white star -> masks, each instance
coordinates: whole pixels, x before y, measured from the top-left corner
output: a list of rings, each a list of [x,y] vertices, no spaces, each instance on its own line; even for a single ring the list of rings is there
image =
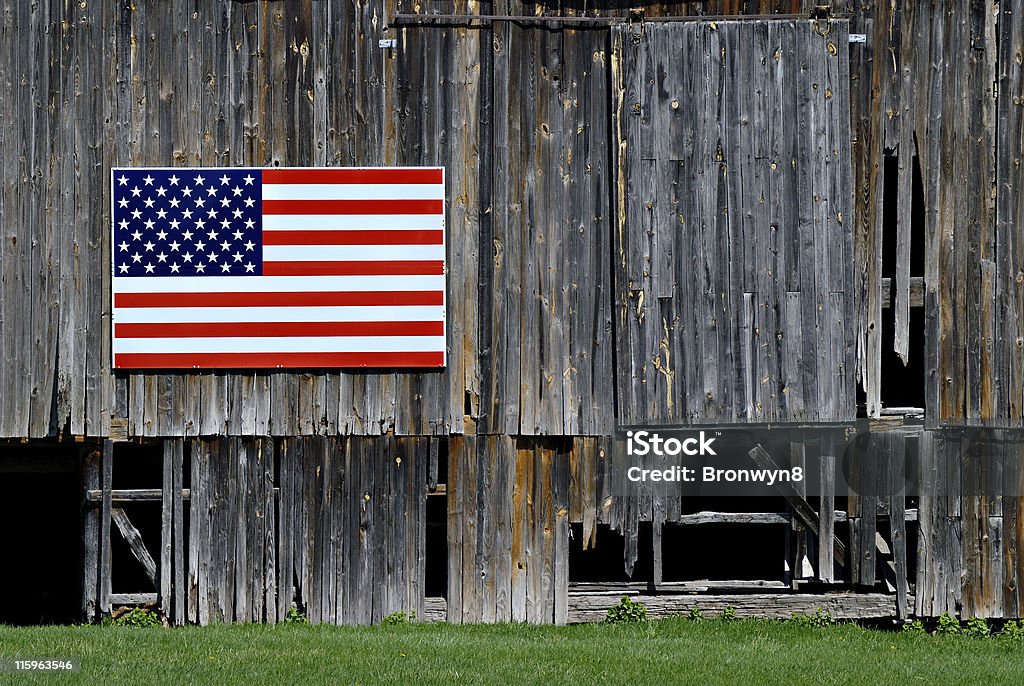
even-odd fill
[[[147,242],[144,246],[147,252],[148,251],[152,251],[154,247],[154,243],[148,241]]]
[[[123,230],[127,229],[130,223],[126,220],[122,219],[119,223],[119,227]]]
[[[124,186],[127,184],[128,179],[122,173],[122,176],[118,178],[119,185]]]
[[[166,239],[167,235],[166,231],[162,230],[157,233],[157,235],[158,239],[162,241]]]
[[[250,262],[245,265],[246,272],[254,272],[254,265]]]
[[[253,207],[255,201],[251,198],[246,198],[244,202],[245,202],[246,207]]]
[[[232,213],[233,215],[236,219],[241,218],[241,217],[243,213],[241,210],[236,208]]]
[[[163,219],[165,218],[167,213],[165,210],[161,208],[162,209],[158,210],[157,215],[159,219]]]
[[[205,226],[205,220],[199,219],[196,223],[196,227],[202,230]]]
[[[171,198],[169,202],[169,206],[173,208],[177,208],[180,203],[180,201],[176,198]]]
[[[151,263],[147,263],[145,266],[146,273],[153,273],[154,269],[154,267]]]
[[[180,245],[177,241],[172,241],[169,245],[170,250],[173,251],[178,251]]]
[[[190,197],[193,190],[189,187],[185,187],[182,191],[182,195],[186,197]]]
[[[121,198],[118,202],[119,207],[124,208],[128,207],[128,202],[126,198]]]
[[[205,205],[205,200],[200,197],[195,200],[195,203],[196,207],[204,207]]]
[[[133,240],[141,240],[142,234],[137,230],[131,234],[133,238]]]
[[[151,186],[154,180],[150,175],[147,175],[143,180],[146,186]]]
[[[210,218],[216,218],[218,214],[216,210],[211,208],[212,209],[208,210],[207,215]]]
[[[251,175],[247,175],[244,179],[246,185],[252,185],[254,179]]]
[[[230,243],[226,240],[221,243],[221,249],[226,252],[230,249]]]
[[[233,256],[234,260],[237,262],[241,262],[243,258],[242,254],[238,252],[236,252]]]
[[[244,244],[247,251],[252,251],[254,248],[254,243],[251,241],[249,241]]]
[[[216,240],[218,234],[219,233],[214,230],[210,230],[207,234],[211,240],[212,241]]]
[[[191,262],[193,257],[192,253],[186,252],[182,257],[185,262]]]
[[[232,190],[233,195],[236,196],[240,196],[242,192],[241,188],[237,186],[235,186]]]
[[[226,175],[222,176],[220,180],[222,185],[227,185],[230,181],[229,177],[225,174]]]
[[[126,264],[121,264],[123,265],[119,265],[120,272],[123,273],[127,273],[129,269],[128,265]]]
[[[159,262],[166,262],[167,255],[162,252],[157,255]]]
[[[193,234],[190,230],[186,230],[183,234],[184,241],[185,240],[190,240]]]
[[[136,253],[132,255],[132,259],[134,263],[139,263],[141,260],[141,255],[138,253]]]
[[[192,211],[189,209],[185,209],[182,214],[184,219],[190,219],[192,215]]]
[[[221,203],[222,207],[227,207],[231,204],[229,198],[226,197],[221,199]]]
[[[230,264],[228,263],[222,263],[221,268],[222,272],[226,272],[225,273],[230,271]]]
[[[217,193],[217,188],[214,186],[210,186],[207,190],[209,196],[215,196]]]
[[[161,186],[156,189],[156,191],[158,196],[160,197],[164,197],[166,193],[166,189]]]
[[[150,230],[154,227],[155,223],[151,220],[147,220],[144,224],[147,229]]]
[[[141,218],[141,211],[140,211],[136,209],[131,212],[133,219],[137,219]]]
[[[153,198],[148,198],[144,201],[144,205],[148,208],[150,208],[154,205],[154,201],[151,199]]]
[[[203,185],[205,180],[203,176],[199,175],[197,175],[194,180],[194,183],[198,185]]]
[[[241,230],[236,230],[232,235],[236,240],[240,240],[243,238],[243,234]]]
[[[227,218],[221,221],[222,228],[227,229],[230,227],[230,222]]]
[[[141,191],[137,186],[130,190],[130,193],[131,191],[133,197],[139,197],[141,192]]]
[[[170,177],[169,181],[171,185],[177,185],[179,180],[179,179],[176,175],[172,175],[172,177]]]
[[[170,222],[169,225],[172,229],[177,230],[178,227],[180,223],[175,219]]]
[[[179,263],[172,263],[170,266],[170,271],[173,273],[178,273],[180,268],[178,264]]]
[[[252,219],[248,219],[247,221],[246,219],[245,225],[247,229],[252,229],[254,226],[254,222]]]
[[[122,251],[127,251],[129,246],[126,242],[121,242],[123,243],[119,244],[119,249]]]
[[[216,262],[218,258],[218,256],[216,252],[212,252],[208,254],[208,261],[212,263],[212,262]]]
[[[196,249],[200,252],[204,251],[206,244],[202,241],[200,241],[195,244]]]
[[[204,273],[205,271],[205,267],[206,266],[201,263],[197,263],[195,267],[196,272],[199,273]]]

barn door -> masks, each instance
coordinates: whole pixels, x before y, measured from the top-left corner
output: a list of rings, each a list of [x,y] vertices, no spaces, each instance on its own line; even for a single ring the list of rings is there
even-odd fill
[[[848,38],[846,21],[759,21],[655,23],[616,26],[612,35],[617,198],[615,242],[618,410],[623,423],[717,421],[845,420],[855,418],[855,371]]]

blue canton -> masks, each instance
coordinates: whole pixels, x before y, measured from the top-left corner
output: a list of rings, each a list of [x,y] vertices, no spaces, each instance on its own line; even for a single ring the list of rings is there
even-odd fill
[[[144,169],[115,169],[113,175],[114,229],[112,246],[115,276],[258,276],[262,274],[261,170],[248,168],[212,169]]]

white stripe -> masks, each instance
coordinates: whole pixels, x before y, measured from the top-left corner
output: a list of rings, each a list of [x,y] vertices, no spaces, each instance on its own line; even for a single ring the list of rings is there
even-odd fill
[[[264,262],[295,261],[350,261],[375,260],[390,261],[413,260],[444,260],[444,245],[382,245],[306,246],[268,246],[264,245]]]
[[[439,184],[284,184],[264,183],[262,196],[264,200],[332,200],[363,199],[378,200],[430,199],[439,200],[444,199],[444,186]]]
[[[444,214],[438,214],[408,215],[291,215],[263,214],[263,228],[267,231],[294,230],[357,230],[390,229],[396,230],[407,229],[444,229]]]
[[[114,354],[143,353],[265,353],[280,352],[297,353],[320,352],[342,353],[347,352],[436,352],[445,350],[445,336],[404,337],[375,336],[371,337],[284,337],[218,338],[114,339],[113,344]]]
[[[445,275],[393,276],[335,276],[203,277],[113,277],[113,289],[115,293],[194,293],[198,292],[241,293],[253,293],[255,301],[259,292],[378,292],[401,291],[445,291]]]
[[[113,320],[116,324],[129,323],[183,323],[288,322],[314,322],[443,321],[445,317],[444,307],[439,306],[349,306],[327,307],[206,307],[184,308],[117,308]]]

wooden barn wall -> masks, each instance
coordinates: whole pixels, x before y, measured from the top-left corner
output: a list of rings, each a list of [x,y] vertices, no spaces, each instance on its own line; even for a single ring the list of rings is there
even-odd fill
[[[615,111],[617,127],[617,211],[615,237],[618,417],[623,423],[713,421],[846,420],[856,417],[854,385],[855,358],[852,298],[852,206],[846,21],[798,21],[649,24],[613,28]]]
[[[226,2],[201,6],[182,0],[161,4],[22,2],[0,2],[3,37],[0,76],[9,96],[2,99],[2,145],[11,160],[0,179],[4,243],[0,337],[9,360],[0,378],[0,436],[35,437],[61,434],[162,436],[175,435],[445,434],[472,431],[563,435],[600,433],[614,417],[611,276],[607,267],[612,195],[608,32],[498,24],[492,27],[393,30],[400,47],[389,52],[376,46],[389,16],[412,7],[393,2]],[[449,170],[450,365],[444,373],[110,373],[109,362],[107,168],[117,165],[329,165],[444,164]],[[646,15],[741,14],[805,11],[808,2],[722,2],[648,5]],[[462,2],[432,6],[431,13],[481,11],[518,14],[626,14],[627,2],[604,7]]]
[[[931,424],[1019,426],[1024,412],[1024,338],[1020,314],[1024,268],[1019,233],[1024,224],[1024,178],[1020,163],[1024,148],[1024,4],[1018,0],[998,3],[959,1],[945,3],[857,2],[851,30],[867,34],[867,43],[851,47],[856,203],[855,249],[859,372],[863,381],[869,416],[880,413],[881,395],[882,317],[894,317],[894,352],[903,357],[924,356],[926,416]],[[1016,494],[1024,476],[1019,449],[1001,445],[993,467],[982,468],[960,435],[939,432],[923,438],[922,466],[933,491],[920,500],[916,611],[924,616],[959,611],[966,616],[1019,616],[1022,611],[1020,584],[1024,574],[1019,552],[1024,544],[1021,498],[971,496],[980,478]],[[923,235],[925,350],[909,350],[909,309],[912,303],[909,256],[914,235]],[[894,231],[897,256],[893,295],[883,291],[882,266],[885,231]],[[886,197],[886,156],[896,157],[895,197]],[[923,226],[914,225],[914,204],[923,207]],[[895,227],[884,221],[888,204],[896,210]],[[893,307],[884,313],[882,307],[890,298]]]
[[[373,624],[395,611],[424,613],[427,484],[431,471],[436,477],[437,439],[426,437],[302,437],[285,439],[224,437],[163,440],[162,526],[155,556],[157,600],[173,623],[283,622],[294,603],[313,623]],[[102,467],[103,507],[97,501],[90,511],[83,605],[87,619],[111,610],[112,588],[110,545],[111,512],[130,511],[131,503],[112,508],[110,442]],[[100,482],[99,453],[89,460],[90,479]]]

